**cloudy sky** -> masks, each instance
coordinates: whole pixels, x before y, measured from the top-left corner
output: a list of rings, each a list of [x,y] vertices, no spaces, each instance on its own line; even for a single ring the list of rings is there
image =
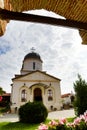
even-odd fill
[[[82,45],[81,42],[82,41],[80,36],[78,30],[69,28],[65,28],[57,26],[53,26],[49,25],[34,23],[24,22],[14,21],[10,21],[7,26],[5,34],[1,37],[0,38],[0,86],[7,92],[11,92],[11,88],[10,84],[12,83],[11,79],[13,78],[15,74],[20,74],[20,70],[22,66],[22,62],[24,57],[27,53],[29,53],[31,48],[34,47],[36,52],[39,53],[43,61],[43,70],[48,72],[47,73],[57,77],[61,79],[61,89],[62,93],[67,93],[73,91],[73,84],[77,79],[77,74],[79,73],[82,77],[84,79],[87,81],[87,57],[86,59],[87,53],[87,47],[86,45]],[[60,17],[55,14],[51,12],[48,12],[44,10],[38,11],[39,10],[35,11],[31,11],[30,13],[32,13],[56,17]]]

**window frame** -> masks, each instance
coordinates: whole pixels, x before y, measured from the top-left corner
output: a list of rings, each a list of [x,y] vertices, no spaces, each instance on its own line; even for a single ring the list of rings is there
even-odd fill
[[[52,89],[48,89],[47,93],[48,97],[48,101],[53,101],[53,90]]]
[[[21,92],[21,102],[26,102],[27,100],[27,93],[26,89],[23,89]]]

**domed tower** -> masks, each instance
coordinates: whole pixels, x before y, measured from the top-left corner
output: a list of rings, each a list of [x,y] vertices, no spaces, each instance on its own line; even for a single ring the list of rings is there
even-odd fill
[[[26,74],[30,72],[38,70],[42,71],[42,62],[41,58],[39,54],[33,51],[29,53],[24,57],[24,58],[22,66],[21,72],[22,76],[24,74]]]

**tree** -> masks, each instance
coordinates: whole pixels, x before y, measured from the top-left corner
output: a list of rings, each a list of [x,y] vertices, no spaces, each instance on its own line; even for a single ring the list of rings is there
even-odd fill
[[[80,77],[82,76],[78,74],[78,79],[79,80],[75,81],[74,85],[75,95],[74,108],[77,116],[79,116],[79,115],[84,113],[87,109],[87,82]]]
[[[0,95],[4,95],[2,94],[7,93],[2,89],[4,88],[0,87]]]

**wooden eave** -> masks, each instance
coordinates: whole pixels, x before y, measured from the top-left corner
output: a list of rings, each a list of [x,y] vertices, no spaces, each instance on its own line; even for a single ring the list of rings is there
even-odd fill
[[[61,26],[74,28],[82,30],[87,30],[87,25],[86,27],[87,23],[80,22],[68,19],[61,19],[55,18],[44,16],[30,14],[17,12],[5,10],[6,9],[0,9],[0,18],[3,20],[15,20],[29,22],[33,22],[37,23],[48,24],[57,26],[60,25]]]
[[[71,21],[74,21],[87,24],[87,0],[78,0],[80,1],[76,0],[4,0],[4,9],[5,9],[16,12],[21,12],[30,10],[43,9],[50,11],[56,12],[55,13],[60,15]],[[82,43],[85,44],[87,44],[87,30],[83,29],[84,30],[80,29],[82,30],[79,29],[79,31],[83,41]],[[2,28],[2,26],[3,22],[7,21],[8,23],[8,20],[0,20],[1,21],[0,23]],[[1,31],[5,32],[3,31],[6,29],[2,30],[0,30],[0,34],[3,32]],[[85,26],[87,26],[86,24]]]

